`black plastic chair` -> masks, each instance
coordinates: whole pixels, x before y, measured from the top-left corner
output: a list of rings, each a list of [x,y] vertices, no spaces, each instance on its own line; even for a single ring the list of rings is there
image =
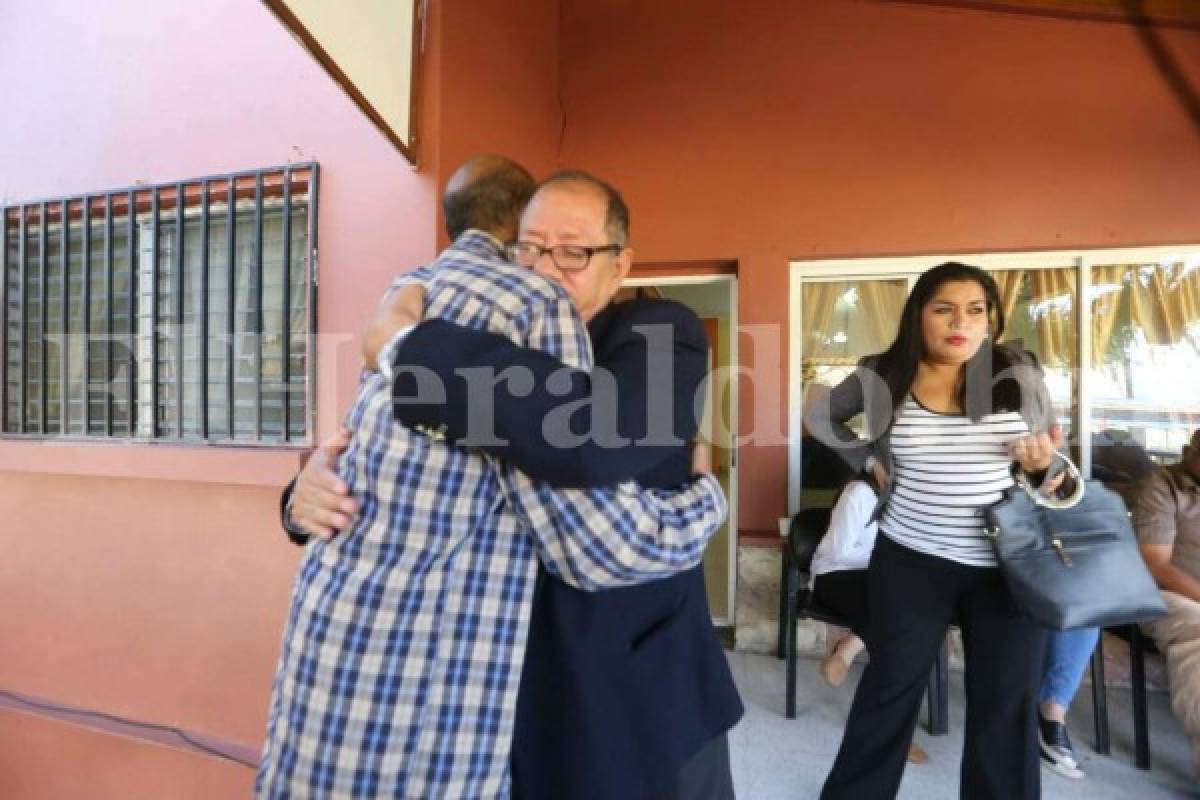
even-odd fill
[[[810,619],[849,628],[849,620],[816,604],[807,585],[807,578],[814,553],[830,522],[831,508],[804,509],[794,516],[789,527],[788,542],[784,549],[780,597],[780,609],[777,656],[786,659],[786,717],[793,720],[796,716],[797,651],[795,632],[796,622],[801,619]],[[944,640],[931,672],[927,693],[929,717],[929,732],[933,735],[948,734],[948,654]]]
[[[1145,656],[1148,644],[1153,649],[1153,643],[1148,641],[1137,624],[1112,626],[1107,630],[1130,643],[1132,706],[1134,721],[1135,745],[1135,764],[1139,769],[1150,770],[1149,740],[1145,668]],[[1102,629],[1091,662],[1091,675],[1096,753],[1103,755],[1111,755],[1106,695],[1103,638],[1104,629]]]
[[[849,628],[849,621],[813,602],[806,580],[814,553],[830,522],[831,508],[813,508],[800,511],[791,521],[787,543],[784,549],[781,583],[777,657],[787,659],[786,677],[787,685],[785,716],[790,719],[796,716],[796,682],[797,662],[795,626],[798,619],[811,619]],[[1136,624],[1113,629],[1114,633],[1128,639],[1131,645],[1131,674],[1135,736],[1135,763],[1139,769],[1150,769],[1144,658],[1148,642]],[[948,734],[948,654],[944,640],[932,668],[927,691],[929,731],[932,735]],[[1095,749],[1098,754],[1107,755],[1111,752],[1106,698],[1103,641],[1102,636],[1091,658],[1092,695],[1094,715]]]
[[[1120,431],[1102,431],[1092,435],[1096,455],[1104,458],[1093,461],[1093,477],[1102,480],[1108,488],[1115,490],[1127,499],[1127,490],[1136,484],[1136,480],[1153,468],[1153,463],[1139,445],[1125,443],[1127,435]],[[1149,739],[1145,671],[1145,655],[1148,648],[1154,649],[1153,642],[1146,638],[1137,624],[1112,626],[1108,631],[1130,643],[1132,708],[1134,720],[1135,748],[1135,764],[1138,769],[1150,770]],[[1096,753],[1103,755],[1111,755],[1106,695],[1103,634],[1102,628],[1091,662],[1091,673]]]
[[[1151,766],[1149,743],[1146,678],[1145,673],[1145,654],[1154,645],[1145,636],[1137,624],[1113,626],[1110,631],[1130,643],[1132,709],[1134,722],[1135,765],[1138,769],[1149,770]],[[1096,752],[1106,755],[1110,753],[1107,711],[1104,683],[1103,640],[1102,635],[1093,654],[1092,667],[1092,685],[1097,743]]]

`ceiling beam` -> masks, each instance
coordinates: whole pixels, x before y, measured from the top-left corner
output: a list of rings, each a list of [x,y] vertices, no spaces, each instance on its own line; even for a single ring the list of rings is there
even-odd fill
[[[875,0],[878,2],[948,8],[960,10],[1004,13],[1052,18],[1182,28],[1200,30],[1200,3],[1195,0]]]

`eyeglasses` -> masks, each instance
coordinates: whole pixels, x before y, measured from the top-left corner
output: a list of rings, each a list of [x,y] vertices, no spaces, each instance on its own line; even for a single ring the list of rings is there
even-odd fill
[[[558,269],[564,272],[578,272],[587,268],[592,257],[597,253],[610,252],[616,253],[622,250],[623,246],[616,244],[597,246],[573,245],[558,245],[546,247],[530,242],[517,241],[506,246],[507,255],[515,264],[525,267],[532,267],[547,252]]]

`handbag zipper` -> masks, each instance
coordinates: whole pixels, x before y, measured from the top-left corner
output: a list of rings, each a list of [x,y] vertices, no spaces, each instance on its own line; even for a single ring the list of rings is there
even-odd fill
[[[1117,534],[1110,532],[1097,532],[1086,534],[1078,534],[1065,537],[1053,537],[1051,541],[1052,546],[1058,554],[1064,565],[1068,567],[1072,566],[1073,562],[1068,553],[1068,548],[1075,549],[1085,548],[1100,541],[1107,541],[1119,538]]]
[[[1051,543],[1057,552],[1065,567],[1069,567],[1073,566],[1073,562],[1067,553],[1060,538],[1057,537],[1053,538]]]

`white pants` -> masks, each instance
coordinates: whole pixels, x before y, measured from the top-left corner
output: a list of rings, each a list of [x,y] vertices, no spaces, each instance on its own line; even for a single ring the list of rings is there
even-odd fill
[[[1165,658],[1173,712],[1180,721],[1191,741],[1196,773],[1200,778],[1200,603],[1169,591],[1161,591],[1162,596],[1168,608],[1168,615],[1143,626]]]

